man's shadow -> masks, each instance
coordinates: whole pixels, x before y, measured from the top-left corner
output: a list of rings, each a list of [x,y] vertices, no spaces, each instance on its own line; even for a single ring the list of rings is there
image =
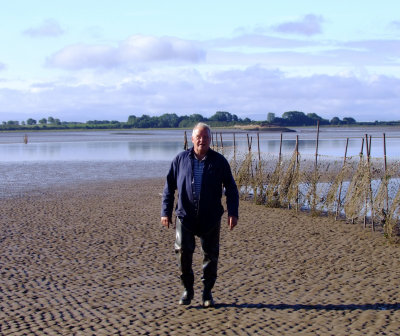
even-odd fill
[[[387,303],[356,304],[288,304],[275,304],[253,303],[217,303],[213,308],[215,309],[224,308],[255,309],[285,310],[296,310],[294,311],[302,310],[335,311],[349,311],[362,310],[360,311],[375,310],[377,311],[382,310],[400,310],[400,303],[395,303],[391,304]],[[199,306],[193,306],[193,308],[198,309],[204,309],[201,305]]]

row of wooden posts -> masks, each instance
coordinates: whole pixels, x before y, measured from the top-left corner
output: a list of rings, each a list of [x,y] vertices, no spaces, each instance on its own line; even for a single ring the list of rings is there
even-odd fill
[[[364,147],[366,150],[366,158],[368,166],[370,168],[372,136],[366,135],[361,139],[360,162],[364,155]],[[371,179],[369,176],[369,183],[368,192],[366,195],[365,204],[365,208],[370,207],[371,213],[371,217],[372,230],[375,230],[374,215],[373,192],[371,183]],[[224,150],[224,146],[222,132],[212,134],[211,147]],[[314,172],[316,175],[318,170],[319,142],[320,128],[319,121],[317,125],[315,155],[314,166]],[[335,220],[337,220],[340,214],[340,206],[342,202],[341,195],[342,195],[343,181],[341,181],[339,187],[337,195],[335,215]],[[383,132],[383,148],[384,154],[383,158],[384,164],[384,172],[386,177],[388,172],[388,168],[386,152],[386,136]],[[297,134],[296,139],[296,144],[294,150],[294,155],[296,155],[296,164],[299,165],[299,137]],[[252,147],[253,137],[247,134],[247,141],[248,153],[252,156]],[[343,169],[346,164],[349,139],[347,137],[346,142],[342,166]],[[261,163],[260,135],[257,131],[258,162]],[[282,156],[282,149],[283,135],[281,132],[280,137],[280,141],[278,161],[281,164]],[[388,188],[386,184],[385,210],[387,214],[389,210],[389,203]],[[233,133],[233,156],[236,157],[236,140],[235,133]],[[188,148],[187,136],[185,131],[184,138],[184,149]],[[365,214],[364,217],[364,227],[366,227],[367,219]],[[311,208],[316,208],[316,203],[311,204]],[[299,208],[298,203],[295,209]],[[315,197],[312,202],[316,202]],[[354,218],[351,218],[352,222],[354,222]],[[254,195],[257,193],[254,189]],[[312,187],[316,188],[316,184]]]

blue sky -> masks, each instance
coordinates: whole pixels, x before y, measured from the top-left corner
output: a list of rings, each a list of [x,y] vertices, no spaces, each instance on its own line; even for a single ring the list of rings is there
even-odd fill
[[[398,0],[274,1],[249,0],[245,1],[191,1],[78,0],[13,0],[1,5],[0,21],[0,121],[53,117],[65,121],[85,121],[93,119],[102,119],[126,121],[129,115],[160,115],[164,113],[213,115],[218,110],[257,120],[265,120],[269,111],[281,116],[284,112],[294,110],[317,114],[327,119],[353,116],[357,121],[400,120],[400,4]]]

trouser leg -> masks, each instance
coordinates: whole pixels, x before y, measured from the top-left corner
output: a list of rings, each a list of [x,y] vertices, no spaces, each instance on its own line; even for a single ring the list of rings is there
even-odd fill
[[[204,292],[210,292],[214,285],[216,281],[217,277],[217,270],[219,254],[220,227],[220,222],[218,222],[214,229],[200,237],[201,244],[203,253],[203,274],[202,279],[204,287]]]
[[[177,218],[176,223],[176,233],[175,248],[175,252],[178,258],[178,263],[180,271],[180,276],[181,282],[185,289],[191,291],[193,290],[194,276],[192,268],[192,263],[193,255],[195,247],[195,238],[193,233],[185,228],[179,218]]]

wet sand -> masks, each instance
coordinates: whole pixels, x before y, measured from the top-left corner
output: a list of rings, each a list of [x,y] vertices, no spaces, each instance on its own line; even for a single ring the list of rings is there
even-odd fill
[[[1,199],[0,228],[0,335],[9,335],[291,335],[400,335],[400,247],[389,246],[381,233],[374,233],[361,226],[282,209],[271,209],[241,201],[239,226],[231,232],[224,225],[222,231],[219,276],[214,292],[217,307],[213,309],[201,309],[201,252],[196,248],[194,267],[196,279],[195,298],[190,307],[182,307],[177,304],[182,290],[179,283],[175,256],[173,252],[174,230],[161,227],[159,223],[160,206],[163,183],[162,179],[95,182],[44,189],[36,193]]]

